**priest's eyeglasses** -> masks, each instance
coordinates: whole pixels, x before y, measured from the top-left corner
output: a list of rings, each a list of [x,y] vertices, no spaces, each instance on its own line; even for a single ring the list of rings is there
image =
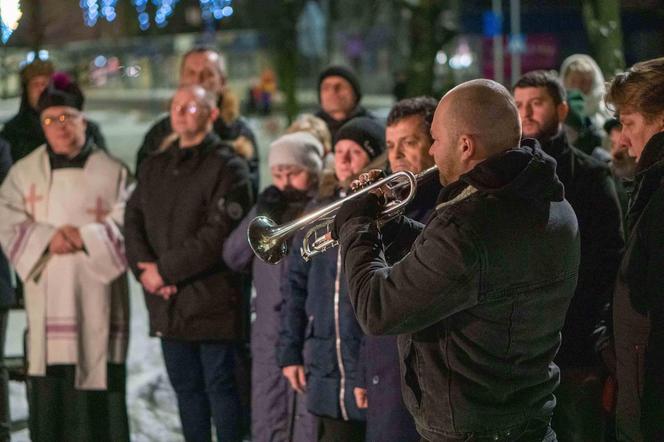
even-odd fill
[[[60,125],[64,125],[70,123],[80,117],[80,114],[76,113],[65,112],[56,116],[47,116],[42,119],[43,125],[48,127],[56,123]]]
[[[177,114],[187,113],[193,115],[199,112],[203,108],[194,102],[185,104],[174,104],[172,107],[172,111]]]

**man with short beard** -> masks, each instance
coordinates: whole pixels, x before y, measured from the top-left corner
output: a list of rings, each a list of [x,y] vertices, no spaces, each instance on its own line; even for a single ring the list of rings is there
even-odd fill
[[[406,442],[419,440],[413,419],[404,405],[400,389],[399,359],[396,336],[364,336],[360,352],[358,378],[354,394],[359,408],[367,408],[367,441],[401,441]],[[408,171],[418,175],[435,164],[433,158],[428,152],[433,141],[430,134],[431,125],[438,101],[431,97],[420,96],[399,101],[393,106],[388,115],[385,134],[389,165],[392,172]],[[442,188],[437,174],[433,174],[419,181],[414,199],[406,206],[405,213],[408,218],[425,224],[435,208],[437,198]],[[395,263],[406,255],[409,248],[387,247],[385,251],[386,258],[389,263]],[[383,231],[391,229],[389,224],[383,227]]]
[[[402,395],[423,441],[556,441],[549,424],[555,405],[554,391],[559,379],[559,368],[552,362],[560,343],[560,330],[576,284],[579,255],[579,234],[573,210],[563,197],[564,187],[555,174],[555,161],[541,150],[536,140],[521,140],[521,126],[516,106],[508,90],[492,80],[479,79],[463,83],[447,93],[438,104],[431,127],[432,144],[429,153],[433,156],[443,188],[433,214],[426,226],[402,216],[392,221],[402,226],[394,236],[378,229],[384,201],[373,193],[364,193],[346,201],[336,214],[332,230],[333,237],[339,238],[343,268],[349,288],[348,293],[357,321],[366,333],[374,335],[398,335]],[[405,257],[390,265],[383,250],[395,242],[411,247]]]
[[[607,165],[581,152],[568,142],[563,125],[569,110],[564,87],[553,73],[545,71],[532,71],[521,77],[514,86],[513,93],[521,120],[523,137],[537,139],[545,152],[557,161],[556,173],[565,187],[565,198],[569,201],[577,216],[581,235],[581,258],[578,284],[568,312],[562,334],[562,344],[555,360],[561,368],[561,383],[556,392],[558,404],[551,424],[561,441],[572,440],[595,441],[602,436],[602,411],[600,405],[602,369],[595,351],[595,327],[600,321],[603,306],[609,301],[623,247],[620,212],[615,188]]]

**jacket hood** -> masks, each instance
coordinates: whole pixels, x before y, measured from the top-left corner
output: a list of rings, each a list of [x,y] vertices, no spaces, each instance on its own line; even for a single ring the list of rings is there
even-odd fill
[[[562,201],[564,197],[564,187],[556,174],[556,161],[542,150],[535,139],[525,139],[519,147],[504,151],[485,160],[460,178],[459,182],[475,187],[480,192],[493,195],[500,198],[511,198],[544,201]]]

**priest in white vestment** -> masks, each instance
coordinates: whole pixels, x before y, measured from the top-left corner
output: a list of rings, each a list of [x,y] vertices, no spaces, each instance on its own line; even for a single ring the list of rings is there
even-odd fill
[[[128,197],[128,171],[123,164],[95,146],[86,136],[86,121],[82,112],[83,96],[77,85],[63,74],[54,77],[39,99],[40,119],[48,142],[14,165],[0,188],[0,242],[8,259],[23,282],[28,325],[27,358],[29,379],[30,431],[32,440],[122,441],[129,439],[125,398],[125,364],[128,340],[129,308],[122,226],[125,202]]]

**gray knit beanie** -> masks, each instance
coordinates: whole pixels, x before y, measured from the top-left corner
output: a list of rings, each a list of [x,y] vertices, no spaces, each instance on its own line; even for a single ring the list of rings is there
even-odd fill
[[[281,165],[291,165],[298,166],[313,172],[319,172],[322,168],[323,163],[322,159],[324,150],[323,146],[320,141],[308,132],[294,132],[280,137],[271,144],[269,153],[268,164],[270,168]]]

